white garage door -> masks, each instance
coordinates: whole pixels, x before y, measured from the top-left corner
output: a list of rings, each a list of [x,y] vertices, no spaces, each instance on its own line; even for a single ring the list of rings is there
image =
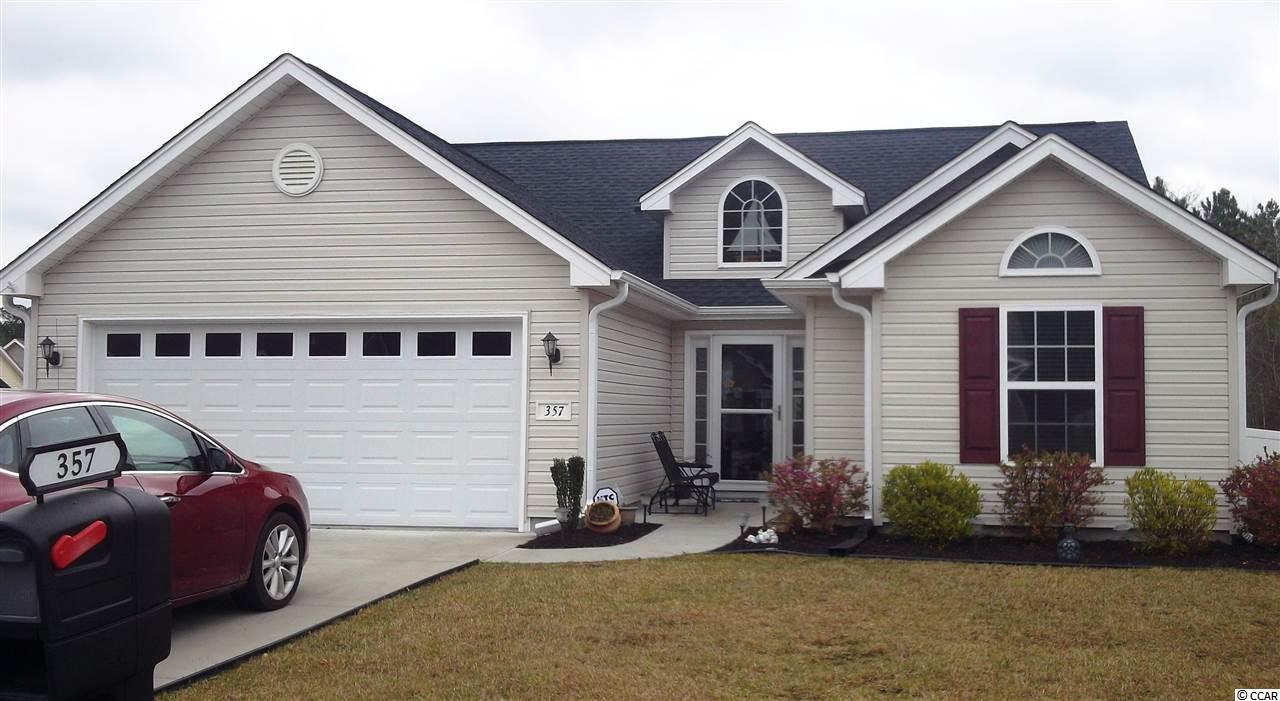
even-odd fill
[[[95,391],[144,399],[174,411],[248,458],[297,476],[303,483],[316,524],[493,527],[518,528],[520,497],[523,345],[519,322],[499,321],[365,323],[226,323],[129,325],[92,325],[90,385]]]

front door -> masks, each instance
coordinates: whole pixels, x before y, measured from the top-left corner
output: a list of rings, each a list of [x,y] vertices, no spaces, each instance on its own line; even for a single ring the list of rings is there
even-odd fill
[[[783,377],[785,338],[768,336],[718,336],[713,338],[711,377],[720,380],[712,383],[713,435],[719,438],[714,444],[718,449],[716,465],[723,480],[758,484],[767,478],[772,464],[783,459],[782,425],[786,386],[780,381]]]

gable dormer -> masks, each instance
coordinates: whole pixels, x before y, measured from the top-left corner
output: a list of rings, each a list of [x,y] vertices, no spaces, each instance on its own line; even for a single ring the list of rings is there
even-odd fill
[[[752,122],[747,123],[640,198],[640,210],[662,213],[664,222],[664,275],[669,278],[742,277],[771,277],[843,231],[846,210],[866,211],[863,192]]]

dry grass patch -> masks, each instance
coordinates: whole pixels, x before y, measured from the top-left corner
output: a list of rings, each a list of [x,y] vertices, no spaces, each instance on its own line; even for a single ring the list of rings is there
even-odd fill
[[[1280,575],[1234,571],[1104,570],[758,556],[692,556],[665,560],[591,564],[523,565],[484,564],[367,609],[358,615],[203,682],[164,696],[165,701],[252,699],[408,699],[450,697],[559,698],[826,698],[859,699],[1229,698],[1234,688],[1280,686],[1280,648],[1274,641],[1280,618]]]

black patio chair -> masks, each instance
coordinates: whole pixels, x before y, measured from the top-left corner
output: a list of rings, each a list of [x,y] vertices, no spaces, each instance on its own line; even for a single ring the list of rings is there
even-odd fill
[[[651,438],[663,466],[664,478],[658,489],[650,500],[649,507],[650,513],[655,513],[655,503],[663,509],[662,513],[670,513],[671,506],[680,507],[682,499],[692,501],[693,513],[702,512],[704,516],[716,506],[716,495],[715,486],[719,481],[719,474],[709,465],[697,463],[677,461],[664,433],[660,431],[651,433]]]

